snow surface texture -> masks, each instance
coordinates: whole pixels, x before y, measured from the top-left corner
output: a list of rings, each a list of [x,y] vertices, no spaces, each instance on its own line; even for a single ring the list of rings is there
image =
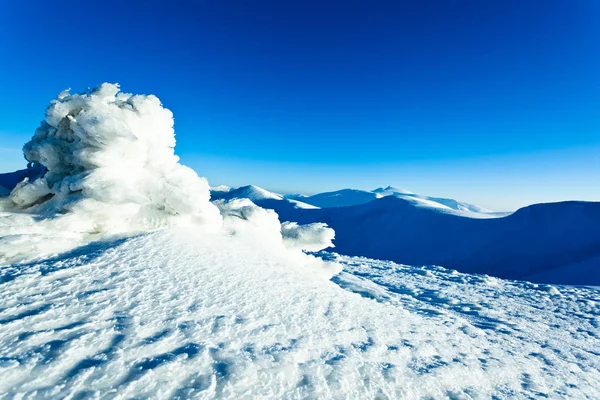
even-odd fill
[[[183,398],[441,398],[464,399],[595,398],[600,390],[600,293],[591,289],[537,285],[466,274],[441,268],[411,267],[385,262],[323,254],[327,259],[343,264],[346,270],[332,280],[320,279],[313,268],[290,258],[288,251],[264,245],[263,238],[211,234],[192,228],[171,228],[129,239],[95,243],[46,261],[0,269],[0,278],[3,301],[0,311],[0,394],[38,397]]]
[[[116,235],[125,235],[170,226],[195,225],[213,233],[225,227],[232,233],[252,225],[256,235],[271,239],[274,246],[282,244],[281,228],[275,214],[270,218],[256,217],[267,212],[253,205],[235,202],[221,205],[226,217],[237,221],[224,221],[217,207],[211,203],[208,183],[191,169],[180,164],[174,152],[175,140],[172,114],[154,95],[133,95],[120,92],[118,85],[105,83],[88,92],[72,95],[65,90],[47,107],[45,119],[31,140],[24,147],[24,155],[33,168],[42,169],[46,173],[34,180],[30,169],[0,176],[0,184],[10,186],[10,195],[0,203],[0,229],[0,263],[24,261],[65,251],[90,241]],[[286,227],[285,245],[292,249],[301,249],[304,242],[312,250],[329,246],[334,232],[321,224],[315,224],[308,227]],[[235,206],[242,207],[236,213]]]

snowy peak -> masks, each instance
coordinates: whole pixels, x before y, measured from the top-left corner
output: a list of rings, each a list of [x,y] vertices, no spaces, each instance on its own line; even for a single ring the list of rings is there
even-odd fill
[[[253,185],[248,185],[222,193],[213,192],[214,198],[223,199],[229,200],[235,198],[246,198],[252,201],[256,201],[268,199],[281,200],[283,199],[283,196],[266,190],[257,186]]]
[[[355,206],[371,202],[384,197],[396,197],[407,201],[410,205],[420,208],[428,208],[440,212],[452,213],[464,216],[478,218],[492,218],[506,215],[506,213],[495,213],[482,207],[448,198],[422,196],[394,186],[381,187],[371,191],[347,188],[335,191],[321,193],[310,196],[299,194],[289,194],[284,196],[274,193],[253,185],[249,185],[228,191],[219,191],[214,188],[211,192],[213,199],[248,198],[254,202],[268,200],[284,200],[294,204],[296,208],[331,208]]]
[[[430,208],[437,211],[456,213],[460,215],[479,218],[483,217],[488,218],[501,216],[506,214],[495,214],[491,211],[481,207],[467,203],[448,198],[424,196],[419,195],[404,189],[391,186],[377,188],[373,191],[369,191],[354,189],[344,189],[307,196],[297,194],[285,196],[289,199],[295,199],[322,208],[345,207],[360,205],[385,197],[394,197],[406,200],[410,204],[416,207],[423,208]]]
[[[384,188],[381,187],[374,190],[371,192],[379,194],[383,196],[401,194],[413,195],[414,193],[405,189],[403,189],[391,186],[388,186]]]
[[[228,200],[236,198],[242,199],[248,199],[261,207],[282,209],[281,208],[293,210],[300,209],[318,209],[319,207],[300,201],[301,197],[292,197],[284,196],[269,191],[254,185],[249,185],[226,191],[211,190],[211,200]]]
[[[322,208],[341,207],[352,206],[366,203],[377,199],[381,197],[379,194],[362,190],[352,189],[344,189],[336,191],[322,193],[307,197],[301,199],[304,202]]]
[[[232,190],[232,188],[226,185],[217,185],[219,186],[212,187],[210,188],[211,192],[228,192]]]
[[[479,206],[463,202],[448,198],[443,198],[426,196],[422,196],[414,194],[403,194],[395,193],[390,195],[397,198],[405,199],[421,206],[428,206],[439,209],[447,209],[462,213],[466,216],[472,216],[477,217],[481,215],[488,217],[506,215],[504,214],[494,214],[492,211]]]
[[[423,207],[430,207],[440,209],[449,209],[461,212],[474,213],[478,214],[482,213],[484,214],[491,213],[492,211],[475,205],[448,198],[425,196],[418,195],[407,190],[398,188],[391,186],[387,186],[389,187],[376,189],[372,191],[383,196],[392,196],[405,199],[410,201],[416,205]]]
[[[298,200],[302,200],[307,198],[310,197],[300,193],[292,193],[282,196],[286,199]]]

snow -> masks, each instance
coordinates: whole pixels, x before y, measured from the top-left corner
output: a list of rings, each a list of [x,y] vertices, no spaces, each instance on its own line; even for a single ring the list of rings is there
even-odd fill
[[[445,212],[477,218],[495,218],[509,213],[494,213],[487,209],[467,203],[458,201],[453,199],[418,195],[407,190],[389,186],[383,188],[378,188],[372,191],[367,191],[355,189],[344,189],[332,192],[321,193],[311,196],[294,195],[290,198],[301,199],[303,202],[317,206],[321,208],[342,207],[353,206],[363,204],[388,196],[392,196],[406,200],[414,204],[419,207],[430,207]]]
[[[379,194],[374,193],[361,190],[351,189],[343,189],[338,191],[322,193],[302,198],[302,202],[322,208],[335,207],[343,207],[367,203],[381,197]]]
[[[0,196],[8,196],[13,189],[21,182],[26,178],[31,181],[35,181],[37,179],[45,173],[45,168],[41,167],[34,167],[32,166],[29,168],[9,173],[0,173]]]
[[[436,207],[424,203],[424,199],[387,196],[371,202],[350,207],[323,208],[318,210],[299,210],[288,207],[280,207],[280,202],[257,202],[260,206],[273,209],[283,221],[306,223],[325,222],[336,231],[335,248],[338,253],[355,256],[363,256],[415,265],[441,265],[464,272],[481,273],[508,279],[523,279],[546,283],[593,285],[600,284],[600,217],[600,203],[586,202],[569,202],[533,205],[505,217],[483,218],[455,211],[443,205]]]
[[[600,226],[596,223],[600,218],[600,203],[586,202],[568,202],[535,205],[521,209],[514,213],[497,213],[466,203],[444,198],[435,198],[407,193],[388,186],[369,192],[348,189],[307,197],[293,196],[304,204],[311,202],[324,207],[317,209],[290,203],[298,200],[275,198],[274,194],[260,198],[254,195],[254,202],[262,207],[274,210],[282,221],[305,223],[326,223],[336,231],[335,250],[341,254],[363,256],[415,265],[441,265],[464,272],[488,274],[507,279],[522,279],[545,283],[585,285],[600,285]],[[240,190],[236,196],[243,197]],[[352,206],[339,205],[358,203]]]
[[[254,185],[249,185],[226,191],[215,190],[211,190],[211,200],[248,199],[258,204],[268,204],[272,203],[277,205],[276,206],[266,208],[275,208],[280,209],[284,208],[299,209],[318,209],[319,207],[305,203],[296,199],[287,197],[264,189]]]
[[[159,99],[152,95],[133,95],[120,92],[118,85],[103,84],[91,91],[72,95],[67,91],[62,92],[47,108],[45,118],[31,140],[23,148],[25,157],[30,164],[47,167],[45,175],[33,181],[27,178],[16,185],[9,197],[14,209],[26,209],[37,206],[29,211],[57,223],[66,213],[68,219],[73,214],[81,215],[81,236],[129,233],[172,224],[199,223],[210,229],[218,229],[222,221],[217,208],[209,202],[209,188],[205,179],[199,178],[193,170],[178,163],[179,158],[174,154],[175,142],[172,113],[162,106]]]
[[[600,254],[585,258],[581,260],[566,264],[554,269],[544,270],[524,276],[523,279],[536,282],[550,282],[574,285],[599,285],[600,281]]]
[[[217,185],[219,186],[211,187],[210,189],[211,191],[220,192],[228,192],[233,189],[232,188],[228,186],[224,185]]]
[[[560,297],[529,283],[498,280],[495,285],[487,285],[485,276],[459,274],[437,267],[413,267],[361,258],[340,257],[323,252],[323,258],[343,265],[345,270],[332,281],[321,275],[321,267],[301,264],[286,251],[269,246],[259,237],[209,233],[195,228],[171,228],[126,239],[95,243],[43,262],[0,268],[3,302],[0,317],[0,393],[8,397],[23,395],[57,398],[106,396],[120,398],[150,397],[247,398],[487,398],[507,399],[539,397],[562,398],[594,398],[600,389],[600,356],[597,351],[600,337],[600,292],[586,288],[560,287]]]
[[[316,223],[301,225],[299,225],[295,222],[285,222],[281,224],[281,231],[285,245],[289,248],[295,248],[300,250],[317,251],[327,248],[334,247],[333,240],[335,236],[335,231],[323,223]]]
[[[218,198],[222,199],[245,198],[254,201],[268,199],[282,200],[283,196],[273,193],[254,185],[249,185],[230,190],[226,192],[219,195]]]
[[[325,239],[334,235],[321,224],[314,224],[295,236],[288,230],[286,239],[282,236],[280,223],[275,212],[263,210],[251,203],[222,201],[219,207],[210,202],[210,189],[206,180],[191,169],[181,164],[174,151],[175,141],[173,114],[153,95],[134,95],[121,92],[117,84],[104,84],[80,94],[70,94],[69,90],[62,91],[48,106],[45,118],[31,140],[23,146],[24,155],[30,166],[26,173],[3,176],[2,183],[12,180],[8,198],[0,202],[0,263],[26,262],[64,252],[95,240],[121,237],[171,226],[198,226],[209,232],[226,231],[234,235],[250,230],[276,247],[289,246],[291,256],[296,257],[304,242],[312,250],[330,245]],[[282,199],[256,187],[250,186],[236,190],[245,197]],[[229,191],[222,196],[234,199],[236,191]],[[37,175],[30,173],[33,169],[42,171]]]
[[[449,209],[461,212],[460,215],[483,218],[496,217],[498,216],[491,213],[493,211],[478,206],[448,198],[421,196],[403,189],[399,189],[389,186],[388,187],[375,189],[373,192],[385,196],[393,196],[418,203],[434,208]]]
[[[600,390],[600,293],[597,289],[509,281],[486,275],[472,275],[433,266],[411,266],[329,253],[305,254],[334,246],[341,251],[406,257],[432,253],[446,257],[468,250],[474,264],[489,269],[491,260],[504,267],[502,273],[534,274],[575,264],[583,272],[598,255],[599,204],[574,202],[525,208],[506,218],[467,218],[449,205],[418,196],[368,194],[377,200],[348,207],[320,208],[252,186],[229,190],[218,188],[211,193],[207,181],[177,161],[172,115],[155,96],[122,94],[117,85],[107,84],[75,96],[64,90],[49,106],[44,121],[24,150],[29,169],[0,177],[0,186],[11,193],[0,202],[0,398],[496,398],[594,398]],[[339,196],[357,200],[365,194],[347,190]],[[511,257],[519,257],[523,264],[511,265]],[[336,195],[326,195],[323,202],[336,201]],[[423,231],[431,235],[423,246]]]
[[[383,196],[394,195],[403,195],[401,194],[409,195],[413,195],[414,193],[405,189],[403,189],[391,186],[384,187],[386,188],[381,187],[374,190],[371,192],[379,194]]]
[[[286,200],[296,208],[303,209],[318,209],[319,207],[314,206],[297,200],[291,199],[284,199]]]

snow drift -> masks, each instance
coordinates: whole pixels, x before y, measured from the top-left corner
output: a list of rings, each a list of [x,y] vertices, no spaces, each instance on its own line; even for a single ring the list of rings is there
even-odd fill
[[[219,208],[210,202],[210,189],[208,183],[191,169],[181,164],[174,151],[175,141],[173,114],[153,95],[134,95],[121,92],[118,85],[105,83],[94,89],[80,94],[70,94],[67,89],[48,105],[45,118],[31,140],[22,148],[31,168],[22,173],[5,177],[12,192],[2,203],[3,214],[0,220],[0,262],[12,262],[64,251],[87,241],[114,235],[131,234],[168,226],[194,225],[211,232],[243,230],[245,225],[251,225],[273,244],[283,244],[280,224],[274,213],[265,219],[263,214],[268,212],[250,204],[236,202],[222,203]],[[319,223],[308,228],[286,227],[286,244],[293,249],[303,248],[300,243],[307,243],[311,250],[321,249],[331,245],[332,230]],[[30,173],[33,169],[43,171],[36,180]],[[312,239],[305,238],[308,233],[315,235]]]

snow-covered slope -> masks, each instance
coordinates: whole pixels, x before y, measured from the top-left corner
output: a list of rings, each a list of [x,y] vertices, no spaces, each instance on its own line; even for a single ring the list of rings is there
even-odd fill
[[[444,208],[445,207],[461,212],[466,212],[474,214],[470,216],[478,216],[475,214],[487,214],[492,213],[492,211],[475,205],[448,198],[444,198],[418,195],[408,191],[388,186],[389,187],[376,189],[372,192],[382,195],[380,196],[393,196],[409,200],[414,199],[414,201],[422,201],[432,207]]]
[[[210,234],[194,229],[173,228],[128,239],[96,243],[38,263],[1,267],[0,272],[3,300],[0,312],[0,394],[9,397],[27,395],[40,398],[93,397],[146,398],[460,398],[594,398],[600,390],[600,307],[599,292],[582,288],[541,286],[457,273],[439,268],[409,267],[386,262],[322,255],[343,265],[346,270],[332,281],[278,249],[266,246],[260,238]]]
[[[410,195],[414,195],[414,193],[405,189],[403,189],[391,186],[384,187],[386,188],[381,187],[374,190],[372,191],[375,193],[380,194],[383,198],[383,196],[394,195],[403,195],[401,194]]]
[[[210,187],[211,198],[220,196],[225,194],[231,191],[232,189],[231,187],[224,185],[219,185],[214,187]]]
[[[332,192],[322,193],[310,196],[296,195],[285,196],[296,199],[308,204],[311,204],[322,208],[345,207],[364,204],[383,197],[391,196],[404,199],[412,203],[418,207],[432,208],[440,211],[479,218],[492,218],[508,214],[506,213],[494,213],[487,209],[467,203],[458,201],[453,199],[418,195],[406,190],[390,186],[383,188],[378,188],[372,191],[368,191],[355,189],[344,189]]]
[[[266,190],[257,186],[249,185],[227,191],[213,190],[211,188],[211,200],[249,199],[257,204],[269,205],[268,209],[277,209],[281,210],[288,209],[292,210],[303,209],[318,209],[318,207],[303,202],[294,198],[289,198]]]
[[[257,203],[262,206],[274,209],[282,219],[303,223],[314,222],[325,222],[336,231],[335,248],[337,252],[348,255],[363,256],[417,265],[441,265],[465,272],[484,273],[510,279],[531,279],[539,282],[590,285],[600,285],[600,264],[594,262],[600,254],[600,203],[572,202],[533,205],[501,218],[471,218],[462,214],[432,207],[419,207],[414,198],[387,196],[366,204],[349,207],[325,208],[318,210],[295,210],[287,208],[277,208],[277,204]],[[568,273],[570,266],[586,262],[585,274]],[[554,272],[561,270],[562,274]]]
[[[249,185],[226,191],[219,193],[212,197],[216,198],[229,200],[235,198],[245,198],[254,201],[268,199],[272,199],[279,200],[283,199],[283,196],[266,190],[254,185]]]
[[[327,192],[301,198],[301,201],[321,208],[338,207],[343,207],[367,203],[381,197],[381,195],[371,192],[353,189],[344,189],[332,192]]]
[[[600,203],[569,202],[530,206],[513,213],[495,213],[477,206],[451,199],[421,196],[391,187],[377,189],[372,192],[347,189],[308,197],[293,196],[302,200],[303,207],[288,203],[295,200],[283,198],[259,188],[249,192],[245,187],[237,190],[236,197],[250,197],[259,206],[274,210],[282,221],[293,221],[303,223],[325,222],[336,231],[335,248],[338,253],[356,256],[364,256],[410,264],[441,265],[465,272],[482,273],[509,279],[529,279],[537,282],[588,285],[600,285],[600,223]],[[319,204],[324,208],[312,209],[306,203]],[[256,196],[255,191],[269,195]],[[352,206],[339,205],[358,203]]]

